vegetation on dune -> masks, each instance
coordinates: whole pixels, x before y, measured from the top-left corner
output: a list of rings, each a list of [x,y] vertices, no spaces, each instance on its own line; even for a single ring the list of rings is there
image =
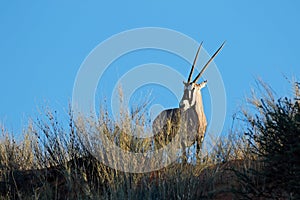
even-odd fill
[[[145,127],[146,121],[143,113],[144,109],[139,108],[130,113],[122,112],[119,121],[112,121],[107,112],[102,111],[98,120],[91,118],[76,123],[70,110],[67,120],[60,120],[58,113],[46,110],[44,115],[31,122],[23,133],[23,140],[17,142],[13,134],[6,130],[4,126],[1,127],[0,156],[0,199],[233,199],[299,199],[300,183],[299,171],[300,161],[300,98],[299,83],[295,83],[294,96],[276,99],[267,85],[261,82],[262,94],[255,94],[250,100],[252,110],[243,111],[240,120],[242,126],[238,127],[215,142],[215,146],[213,150],[197,158],[197,162],[193,163],[183,162],[176,162],[157,171],[146,173],[126,173],[105,165],[93,157],[82,142],[82,133],[93,131],[97,134],[105,134],[110,141],[126,151],[147,153],[152,149],[153,141],[138,139],[127,132],[147,131],[147,128],[141,130],[136,127]],[[113,156],[105,159],[118,159]],[[131,163],[138,166],[144,163]]]
[[[261,98],[254,97],[250,99],[250,102],[256,109],[254,114],[248,114],[251,112],[244,112],[247,124],[247,129],[245,134],[248,138],[248,143],[251,150],[251,154],[256,161],[255,165],[244,171],[237,171],[239,185],[243,188],[237,192],[243,197],[249,199],[257,198],[270,199],[300,199],[300,111],[300,96],[299,83],[294,83],[294,93],[293,98],[283,97],[277,100],[275,99],[271,90],[266,84],[260,81],[262,88]]]

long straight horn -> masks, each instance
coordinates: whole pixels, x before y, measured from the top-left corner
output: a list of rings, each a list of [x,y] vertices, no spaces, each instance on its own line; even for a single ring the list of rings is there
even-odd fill
[[[202,41],[198,49],[195,57],[193,63],[190,73],[188,78],[187,83],[191,83],[190,82],[194,69],[195,66],[198,58],[198,55],[202,46],[203,42],[204,41]]]
[[[219,48],[209,60],[205,65],[197,76],[193,81],[192,83],[196,83],[197,81],[201,76],[209,65],[214,58],[220,51],[223,47],[225,43],[225,40],[223,43]]]

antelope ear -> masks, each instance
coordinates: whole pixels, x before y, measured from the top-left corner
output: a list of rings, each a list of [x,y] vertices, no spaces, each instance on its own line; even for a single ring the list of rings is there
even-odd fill
[[[202,82],[198,84],[199,83],[195,83],[196,86],[199,87],[205,87],[207,83],[207,80],[206,80]]]
[[[207,84],[207,80],[203,81],[202,83],[198,84],[201,89],[205,87]]]

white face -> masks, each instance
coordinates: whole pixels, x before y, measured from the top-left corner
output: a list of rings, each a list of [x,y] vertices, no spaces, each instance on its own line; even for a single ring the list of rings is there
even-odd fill
[[[185,111],[190,108],[194,106],[196,102],[197,96],[200,95],[201,95],[200,90],[206,86],[207,82],[208,81],[205,81],[200,84],[192,83],[184,83],[184,93],[179,105],[181,109],[182,108]]]

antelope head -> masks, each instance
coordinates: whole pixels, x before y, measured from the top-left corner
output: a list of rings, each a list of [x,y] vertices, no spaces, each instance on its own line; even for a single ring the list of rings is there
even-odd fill
[[[198,79],[200,78],[206,69],[213,60],[215,57],[223,47],[225,43],[225,41],[214,54],[208,61],[192,82],[191,80],[192,76],[198,57],[198,55],[201,49],[202,45],[202,42],[200,45],[198,49],[195,57],[193,63],[187,82],[183,82],[184,86],[184,93],[179,105],[179,107],[185,111],[195,105],[197,101],[197,99],[201,99],[201,105],[202,103],[201,89],[205,87],[207,83],[207,79],[199,84],[197,84]]]

